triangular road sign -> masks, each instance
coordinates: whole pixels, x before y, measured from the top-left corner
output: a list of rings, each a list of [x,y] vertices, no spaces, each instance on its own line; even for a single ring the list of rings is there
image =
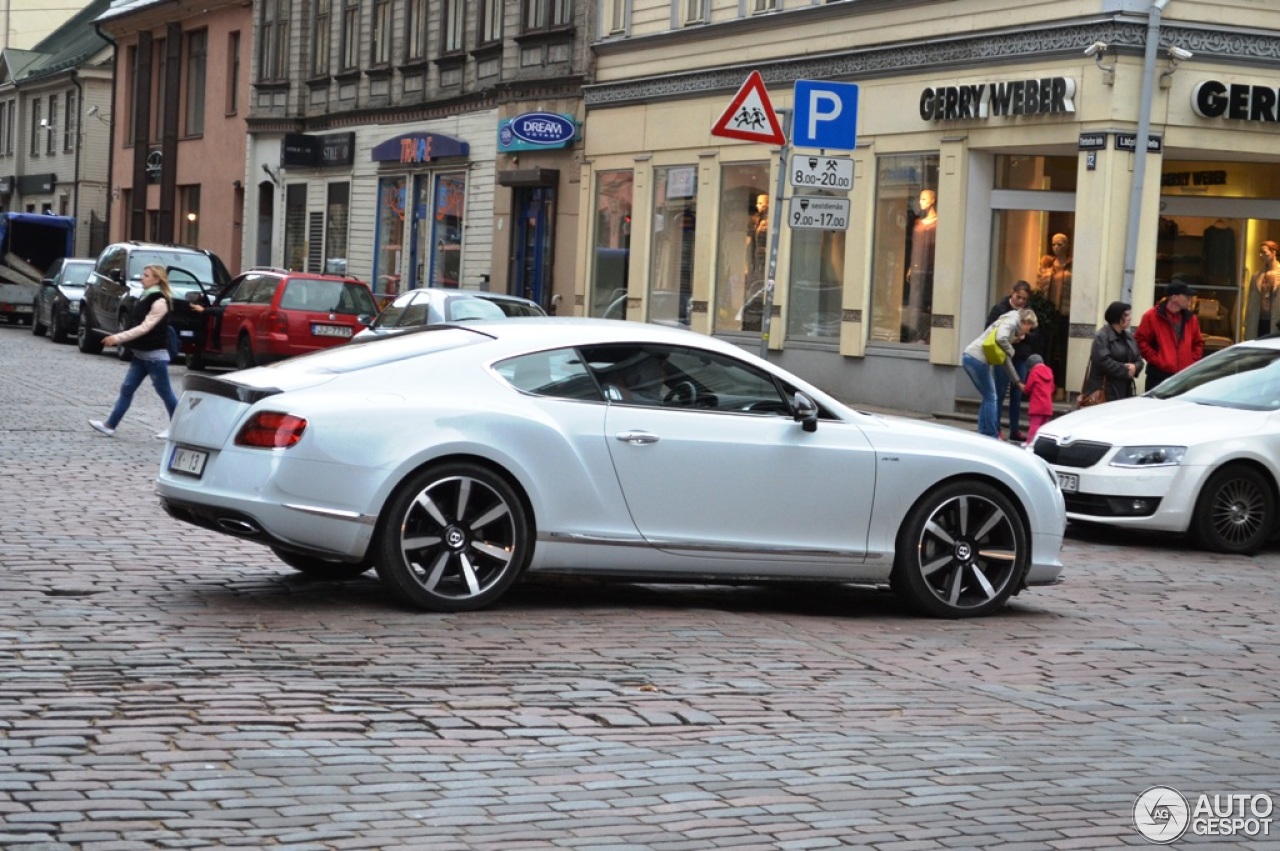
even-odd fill
[[[762,77],[758,71],[753,70],[711,130],[711,135],[745,141],[781,145],[785,144],[785,138],[776,114],[770,102]]]

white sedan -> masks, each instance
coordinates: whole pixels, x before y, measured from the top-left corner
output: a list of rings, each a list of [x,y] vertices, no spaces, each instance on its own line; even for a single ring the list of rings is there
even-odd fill
[[[674,328],[609,320],[532,319],[437,326],[230,374],[187,376],[156,484],[163,507],[176,519],[266,544],[289,566],[312,575],[341,578],[373,568],[395,595],[426,610],[461,611],[493,603],[526,571],[661,582],[731,583],[802,580],[887,586],[924,613],[950,618],[987,614],[1027,587],[1057,584],[1065,517],[1062,497],[1046,464],[1025,451],[949,427],[861,413],[732,344]]]
[[[1202,547],[1220,552],[1253,553],[1277,532],[1277,483],[1280,479],[1280,339],[1266,339],[1231,346],[1187,368],[1145,395],[1073,412],[1044,424],[1031,449],[1053,467],[1065,496],[1069,520],[1138,529],[1190,534]]]

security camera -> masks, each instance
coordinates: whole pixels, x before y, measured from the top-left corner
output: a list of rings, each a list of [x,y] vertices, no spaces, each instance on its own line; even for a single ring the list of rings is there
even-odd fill
[[[1105,42],[1097,41],[1088,46],[1084,50],[1084,55],[1091,57],[1107,51],[1108,46]]]
[[[1184,61],[1193,57],[1194,53],[1186,49],[1176,46],[1171,46],[1168,50],[1168,54],[1170,58],[1179,61]]]
[[[86,115],[90,117],[97,117],[100,111],[98,105],[93,105],[86,111]]]
[[[50,129],[52,125],[48,119],[41,119],[39,126],[43,129]]]

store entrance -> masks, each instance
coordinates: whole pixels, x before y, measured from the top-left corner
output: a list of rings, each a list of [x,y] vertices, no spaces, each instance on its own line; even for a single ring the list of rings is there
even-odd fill
[[[1278,330],[1265,313],[1260,322],[1257,308],[1272,299],[1263,271],[1262,243],[1269,240],[1280,240],[1280,221],[1262,216],[1274,214],[1274,210],[1254,209],[1260,202],[1219,198],[1165,198],[1157,236],[1154,298],[1161,299],[1166,285],[1176,280],[1188,284],[1195,294],[1191,309],[1199,319],[1207,354],[1239,341],[1258,338],[1265,324],[1270,334]]]

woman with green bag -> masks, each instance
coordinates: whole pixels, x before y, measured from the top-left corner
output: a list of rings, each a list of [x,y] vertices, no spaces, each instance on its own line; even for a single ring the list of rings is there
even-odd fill
[[[999,439],[999,401],[992,367],[1005,369],[1012,385],[1022,390],[1024,386],[1013,364],[1014,346],[1031,332],[1037,325],[1036,313],[1027,307],[1003,314],[984,330],[982,334],[965,348],[962,357],[962,365],[981,395],[978,419],[978,433]]]

